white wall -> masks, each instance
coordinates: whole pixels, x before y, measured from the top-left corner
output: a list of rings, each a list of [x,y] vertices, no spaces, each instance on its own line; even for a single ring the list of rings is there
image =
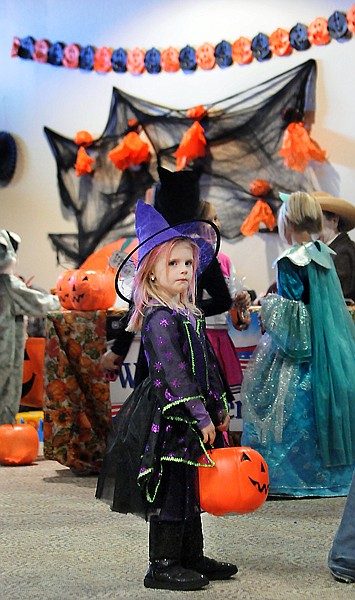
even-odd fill
[[[336,10],[347,11],[352,4],[351,0],[206,0],[138,0],[127,2],[116,0],[59,0],[0,0],[0,131],[9,131],[17,141],[19,154],[16,172],[10,184],[0,189],[0,227],[16,231],[22,238],[19,271],[26,277],[35,276],[34,283],[48,289],[54,286],[57,276],[64,269],[56,266],[56,255],[47,234],[76,232],[76,221],[66,221],[61,212],[55,161],[43,132],[44,125],[70,138],[80,129],[89,130],[95,138],[100,135],[107,121],[113,86],[136,96],[168,106],[185,108],[218,100],[255,85],[312,58],[317,61],[318,68],[316,121],[311,135],[328,153],[329,163],[315,168],[314,189],[323,189],[355,203],[353,188],[355,171],[355,122],[354,109],[355,87],[354,67],[355,59],[355,37],[344,43],[333,41],[327,46],[312,46],[307,52],[295,52],[289,57],[273,57],[270,61],[207,71],[197,70],[194,74],[186,75],[182,72],[135,76],[128,74],[99,74],[67,69],[11,57],[12,38],[31,35],[36,39],[103,46],[132,48],[136,46],[144,48],[191,45],[195,48],[206,40],[214,45],[223,39],[232,42],[241,35],[251,38],[260,32],[270,35],[278,26],[289,29],[298,22],[308,25],[317,16],[328,18]],[[282,249],[276,236],[259,234],[233,243],[222,242],[224,250],[231,254],[240,275],[247,277],[247,285],[262,292],[274,278],[270,265]]]

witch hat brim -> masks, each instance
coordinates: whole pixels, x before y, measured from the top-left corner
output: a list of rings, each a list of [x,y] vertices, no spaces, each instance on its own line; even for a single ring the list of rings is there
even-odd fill
[[[15,171],[17,158],[17,152],[16,143],[13,137],[9,133],[5,132],[0,132],[0,183],[8,183],[11,179]]]

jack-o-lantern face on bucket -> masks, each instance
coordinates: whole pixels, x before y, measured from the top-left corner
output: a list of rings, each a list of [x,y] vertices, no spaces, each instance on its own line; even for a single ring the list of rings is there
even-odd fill
[[[83,311],[88,310],[104,310],[110,308],[114,304],[116,297],[114,282],[114,274],[113,270],[101,271],[87,271],[83,269],[77,269],[73,274],[70,280],[70,290],[69,295],[74,309]]]
[[[70,289],[70,279],[74,272],[74,270],[68,270],[61,274],[58,278],[56,284],[56,293],[58,297],[60,303],[62,307],[69,310],[73,309],[73,305],[69,295]]]
[[[256,451],[249,447],[232,447],[212,450],[207,453],[216,465],[213,467],[199,466],[199,488],[201,508],[207,512],[219,516],[230,513],[242,514],[254,511],[264,503],[268,495],[269,483],[268,468],[262,456]],[[208,465],[208,459],[204,455],[200,460],[201,464]]]

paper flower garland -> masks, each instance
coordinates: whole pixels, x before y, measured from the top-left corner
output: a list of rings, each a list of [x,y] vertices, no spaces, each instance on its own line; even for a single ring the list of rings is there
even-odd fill
[[[41,63],[47,62],[53,65],[105,73],[112,71],[119,73],[129,72],[134,75],[139,75],[146,71],[151,74],[156,74],[162,71],[173,73],[181,70],[185,73],[192,73],[198,67],[204,70],[210,70],[217,66],[224,69],[235,63],[242,65],[248,64],[254,59],[260,62],[268,60],[273,56],[288,56],[294,51],[305,51],[312,45],[327,45],[331,40],[344,41],[350,39],[355,31],[355,3],[347,13],[337,10],[327,19],[320,17],[316,18],[307,26],[299,22],[288,31],[279,27],[268,36],[260,31],[252,40],[242,36],[232,43],[223,40],[215,46],[207,42],[195,49],[189,45],[179,50],[171,46],[160,51],[156,47],[146,50],[136,47],[127,51],[122,48],[112,49],[106,46],[97,49],[90,45],[81,48],[78,44],[51,43],[46,40],[36,41],[31,35],[24,38],[14,37],[11,55]]]

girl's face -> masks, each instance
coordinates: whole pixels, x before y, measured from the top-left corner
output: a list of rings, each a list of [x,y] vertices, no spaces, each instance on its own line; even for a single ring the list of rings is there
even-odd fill
[[[187,292],[193,277],[193,252],[190,242],[182,240],[177,243],[173,248],[168,257],[168,247],[163,251],[157,259],[153,267],[151,276],[155,277],[155,284],[158,289],[159,287],[173,300],[179,302],[180,298],[180,294]]]

